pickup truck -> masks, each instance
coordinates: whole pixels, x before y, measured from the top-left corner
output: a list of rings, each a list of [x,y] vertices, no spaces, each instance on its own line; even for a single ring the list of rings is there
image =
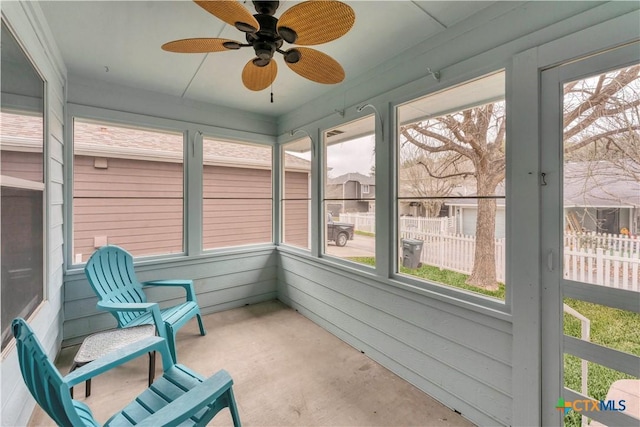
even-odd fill
[[[354,224],[344,223],[338,222],[334,222],[331,216],[329,216],[327,226],[327,240],[335,242],[336,246],[342,247],[346,245],[348,240],[353,240],[354,232]]]

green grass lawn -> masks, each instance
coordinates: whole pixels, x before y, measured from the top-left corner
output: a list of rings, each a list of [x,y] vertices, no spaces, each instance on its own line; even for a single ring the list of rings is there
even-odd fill
[[[465,282],[469,276],[465,274],[460,273],[449,270],[442,270],[437,267],[427,265],[423,265],[417,269],[411,269],[401,266],[399,272],[433,282],[440,283],[479,293],[493,297],[501,300],[505,300],[505,289],[504,284],[499,283],[499,289],[494,291],[487,290],[473,286],[467,285]],[[375,265],[375,258],[371,257],[351,257],[350,260],[368,265]]]
[[[604,346],[640,356],[640,314],[625,311],[583,301],[570,299],[565,299],[565,303],[589,319],[591,323],[590,328],[590,341]],[[401,266],[400,272],[406,274],[433,282],[441,283],[483,294],[503,300],[505,296],[505,285],[500,282],[498,291],[490,291],[466,285],[467,275],[431,266],[423,266],[418,269],[409,269]],[[620,379],[633,379],[633,377],[600,365],[588,362],[588,395],[597,400],[604,400],[612,383]],[[581,391],[581,359],[571,355],[564,355],[564,368],[565,386],[577,391]],[[581,325],[579,320],[572,316],[564,313],[564,334],[580,338]],[[579,414],[572,411],[565,418],[565,426],[577,427],[581,426],[581,418]],[[375,259],[370,257],[349,258],[354,261],[369,265],[375,265]]]
[[[578,300],[568,299],[564,302],[590,320],[590,341],[604,346],[640,356],[640,314],[629,312]],[[588,362],[588,395],[597,400],[604,400],[612,383],[620,379],[635,379],[633,377],[598,364]],[[565,386],[577,391],[581,391],[581,359],[571,355],[565,354],[564,359]],[[564,317],[564,334],[580,338],[581,325],[579,320],[565,312]],[[565,426],[577,427],[581,426],[581,416],[575,412],[569,412],[565,418]]]

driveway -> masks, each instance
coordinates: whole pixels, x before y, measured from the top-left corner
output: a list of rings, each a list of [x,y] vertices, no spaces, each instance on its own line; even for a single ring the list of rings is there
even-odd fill
[[[329,242],[326,247],[326,254],[342,258],[351,257],[375,257],[375,238],[372,237],[355,234],[353,240],[349,240],[345,247],[338,247],[333,242]]]

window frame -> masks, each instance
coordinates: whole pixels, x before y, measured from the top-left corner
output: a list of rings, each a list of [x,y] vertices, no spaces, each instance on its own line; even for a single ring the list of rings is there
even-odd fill
[[[315,171],[314,153],[315,149],[314,142],[310,135],[305,131],[297,131],[306,134],[305,136],[285,141],[277,144],[274,148],[273,156],[278,158],[278,176],[277,185],[274,185],[274,190],[277,190],[278,198],[276,199],[274,194],[274,201],[278,199],[278,216],[274,216],[274,221],[278,226],[276,234],[277,238],[277,244],[303,251],[307,253],[312,250],[314,237],[312,213],[313,209],[313,178]],[[286,194],[286,146],[290,144],[300,143],[308,140],[310,157],[309,164],[308,191],[308,199],[287,199]],[[285,237],[286,230],[285,221],[285,202],[288,200],[308,200],[308,222],[307,226],[308,242],[307,248],[286,242]]]
[[[49,83],[17,33],[3,14],[0,19],[1,24],[10,34],[31,66],[34,72],[40,79],[42,86],[42,100],[41,105],[42,133],[41,139],[42,145],[42,182],[18,178],[0,174],[0,186],[15,189],[36,191],[42,194],[42,216],[41,220],[42,228],[42,270],[41,297],[27,316],[26,320],[30,322],[37,314],[49,298],[48,292],[49,260],[49,200],[50,196],[49,185],[49,124],[48,95]],[[10,335],[9,339],[0,352],[3,358],[15,345],[15,339]]]
[[[65,145],[65,163],[66,167],[65,177],[66,187],[64,193],[66,203],[65,212],[65,223],[70,225],[65,230],[65,241],[73,243],[75,225],[73,218],[73,214],[75,159],[75,145],[74,134],[75,120],[101,122],[115,126],[138,128],[151,131],[176,133],[183,134],[183,152],[182,194],[183,198],[182,209],[182,251],[174,253],[134,256],[134,262],[174,259],[186,256],[188,252],[188,239],[187,212],[188,196],[187,191],[189,152],[190,147],[187,129],[179,121],[155,118],[121,111],[109,110],[96,107],[67,103],[67,121],[69,125],[65,127],[66,140],[71,142]],[[66,262],[65,267],[67,271],[82,268],[87,262],[76,262],[73,253],[73,244],[68,244],[65,249]]]
[[[216,136],[212,133],[207,131],[198,131],[199,136],[198,140],[199,144],[198,150],[200,154],[200,167],[197,169],[203,172],[200,175],[200,233],[199,252],[203,254],[212,254],[242,248],[254,248],[274,245],[277,231],[276,204],[276,195],[280,193],[275,191],[275,182],[276,169],[274,164],[277,150],[276,144],[266,144],[262,142],[235,137],[221,136]],[[267,198],[252,198],[255,200],[270,200],[271,223],[271,238],[270,242],[257,242],[235,245],[211,248],[204,248],[204,170],[204,150],[205,138],[214,139],[220,142],[252,146],[264,147],[270,149],[270,181],[271,197]],[[239,198],[235,200],[253,200],[245,198]]]
[[[431,82],[424,85],[424,89],[408,92],[405,96],[400,96],[389,103],[389,115],[390,119],[389,130],[392,155],[388,158],[389,166],[389,178],[392,182],[390,196],[391,207],[390,227],[390,258],[389,278],[391,282],[400,285],[406,285],[458,301],[480,307],[484,310],[489,310],[495,313],[510,314],[512,305],[511,298],[509,251],[511,244],[510,228],[511,220],[510,212],[511,208],[510,185],[510,170],[509,166],[513,142],[511,136],[509,126],[506,127],[505,142],[505,243],[506,247],[505,260],[505,297],[504,301],[460,288],[416,278],[400,273],[400,265],[399,261],[401,254],[398,231],[400,214],[399,191],[399,147],[398,123],[400,123],[399,114],[399,108],[416,100],[437,94],[496,73],[503,72],[505,76],[504,96],[487,99],[486,102],[505,101],[505,113],[509,113],[508,103],[510,98],[509,90],[509,83],[512,67],[509,62],[489,66],[478,70],[471,74],[456,77],[446,81]],[[471,104],[464,104],[459,107],[438,113],[438,115],[469,108]]]
[[[202,166],[203,162],[202,137],[205,133],[208,137],[228,141],[264,145],[272,149],[272,161],[274,156],[276,138],[272,136],[216,126],[190,122],[182,119],[170,119],[140,114],[121,110],[85,105],[69,102],[66,106],[65,123],[72,123],[76,117],[82,120],[103,121],[118,125],[161,131],[183,133],[183,253],[134,257],[134,264],[159,264],[164,262],[206,256],[213,256],[237,251],[240,246],[233,246],[205,251],[202,250]],[[73,159],[74,153],[73,126],[65,126],[64,130],[65,144],[63,148],[65,166],[64,177],[66,183],[63,195],[65,201],[64,218],[65,227],[64,236],[65,241],[72,241],[73,215],[72,201],[73,197]],[[66,272],[80,272],[86,263],[74,263],[71,245],[65,245],[64,251],[65,259],[64,268]],[[270,243],[241,246],[244,251],[248,248],[257,249],[274,246],[274,234]],[[275,168],[272,162],[272,189],[275,175]]]
[[[327,173],[327,151],[328,145],[327,134],[337,128],[347,126],[353,123],[371,118],[374,123],[372,132],[365,135],[357,135],[351,140],[366,136],[373,136],[374,148],[378,146],[378,136],[382,132],[380,115],[373,105],[368,105],[373,107],[374,111],[361,111],[365,108],[357,108],[355,115],[341,115],[341,120],[331,122],[318,127],[318,135],[319,155],[317,160],[318,170],[318,182],[319,190],[317,193],[319,198],[317,205],[317,230],[315,234],[318,236],[318,258],[330,260],[341,265],[359,270],[370,274],[378,271],[378,261],[380,257],[378,256],[377,243],[375,243],[374,252],[375,265],[370,265],[329,254],[327,250],[328,243],[326,234],[327,230],[326,223],[326,191],[328,174]],[[379,219],[377,217],[374,226],[377,232]],[[378,163],[378,155],[375,155],[374,166]],[[378,197],[376,194],[372,200],[375,203]],[[342,142],[349,142],[349,139]],[[359,200],[363,197],[357,197]]]

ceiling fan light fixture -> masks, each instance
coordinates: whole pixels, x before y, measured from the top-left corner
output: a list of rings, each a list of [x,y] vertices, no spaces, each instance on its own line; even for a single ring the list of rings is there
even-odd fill
[[[264,41],[258,41],[254,42],[253,46],[257,57],[266,60],[272,59],[274,53],[276,50],[276,43],[268,41]]]
[[[298,36],[296,32],[292,29],[288,27],[280,27],[277,29],[279,36],[288,43],[293,44],[297,40]]]
[[[271,61],[270,59],[254,58],[253,61],[252,61],[255,66],[259,67],[263,67],[267,66],[270,62]]]

